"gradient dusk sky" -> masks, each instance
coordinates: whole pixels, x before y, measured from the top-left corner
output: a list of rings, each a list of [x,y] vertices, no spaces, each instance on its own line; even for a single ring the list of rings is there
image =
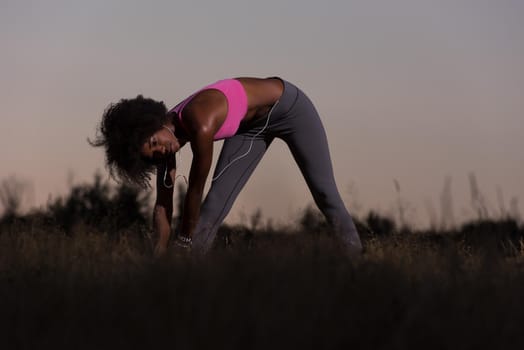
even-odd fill
[[[33,182],[34,196],[26,205],[41,206],[50,197],[67,193],[68,183],[91,181],[97,168],[105,174],[102,149],[89,147],[85,139],[92,136],[107,104],[140,94],[164,101],[169,108],[200,87],[223,78],[239,76],[281,76],[302,88],[317,106],[328,134],[337,182],[345,202],[354,214],[363,215],[370,207],[388,215],[395,210],[397,197],[394,181],[398,181],[411,223],[427,225],[429,208],[439,211],[441,194],[446,176],[451,176],[455,215],[458,221],[473,217],[468,176],[473,172],[494,216],[501,212],[498,192],[503,194],[504,207],[509,208],[512,197],[524,202],[524,0],[294,0],[150,1],[70,0],[54,1],[0,0],[1,85],[0,180],[12,174]],[[260,206],[265,217],[284,223],[313,200],[284,142],[276,141],[236,202],[228,221],[233,223]],[[180,173],[187,174],[191,159],[190,148],[182,149]]]

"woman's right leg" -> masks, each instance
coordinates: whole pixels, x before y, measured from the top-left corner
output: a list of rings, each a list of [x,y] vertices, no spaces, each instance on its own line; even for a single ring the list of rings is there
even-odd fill
[[[256,167],[272,141],[272,138],[266,138],[261,135],[257,138],[253,140],[253,134],[251,133],[237,135],[225,140],[215,170],[213,177],[215,179],[212,183],[201,209],[199,221],[195,230],[193,237],[193,249],[196,253],[203,254],[207,253],[212,246],[214,240],[218,229],[229,212],[235,200]],[[243,158],[234,161],[239,157],[248,151],[252,140],[253,141],[251,150]]]
[[[292,108],[287,112],[287,116],[280,121],[280,137],[287,143],[303,175],[317,205],[333,228],[336,234],[346,246],[349,253],[360,253],[362,249],[360,237],[353,221],[342,200],[335,181],[326,133],[316,109],[310,99],[299,89]],[[296,88],[288,83],[286,87],[291,90]]]

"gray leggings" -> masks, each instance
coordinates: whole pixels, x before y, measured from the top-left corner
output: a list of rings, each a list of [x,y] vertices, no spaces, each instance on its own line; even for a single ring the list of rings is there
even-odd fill
[[[342,242],[352,252],[360,252],[362,248],[359,236],[353,221],[340,196],[334,178],[326,135],[318,114],[310,99],[294,85],[281,79],[284,84],[284,91],[278,103],[271,113],[268,125],[253,141],[252,148],[246,156],[232,163],[236,158],[246,153],[253,139],[265,126],[267,119],[264,118],[239,130],[236,135],[225,140],[215,170],[214,178],[222,173],[212,184],[201,209],[200,218],[193,236],[193,248],[195,252],[206,253],[211,247],[219,227],[229,212],[235,200],[275,137],[282,139],[288,146],[303,175],[317,205]]]

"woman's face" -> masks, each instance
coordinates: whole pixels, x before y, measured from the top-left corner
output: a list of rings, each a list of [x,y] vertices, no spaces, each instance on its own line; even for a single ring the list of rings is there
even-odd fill
[[[172,126],[165,126],[156,132],[142,145],[141,150],[141,155],[154,161],[159,161],[164,160],[173,155],[181,148],[179,141],[175,136],[173,131],[174,127]]]

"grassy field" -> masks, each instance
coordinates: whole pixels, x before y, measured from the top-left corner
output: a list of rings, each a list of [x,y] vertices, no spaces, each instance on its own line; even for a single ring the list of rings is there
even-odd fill
[[[508,238],[493,233],[475,232],[475,226],[453,233],[399,233],[383,236],[369,234],[364,236],[365,252],[360,258],[349,259],[332,239],[321,232],[297,232],[290,234],[275,232],[231,232],[228,246],[220,245],[206,258],[170,255],[162,260],[152,260],[150,244],[146,236],[132,229],[118,236],[92,231],[86,227],[77,227],[74,235],[65,235],[61,231],[29,225],[12,225],[0,231],[0,346],[4,349],[72,348],[77,349],[141,349],[168,346],[174,349],[232,348],[263,349],[274,347],[293,349],[480,349],[523,349],[524,345],[524,250],[521,227]]]

